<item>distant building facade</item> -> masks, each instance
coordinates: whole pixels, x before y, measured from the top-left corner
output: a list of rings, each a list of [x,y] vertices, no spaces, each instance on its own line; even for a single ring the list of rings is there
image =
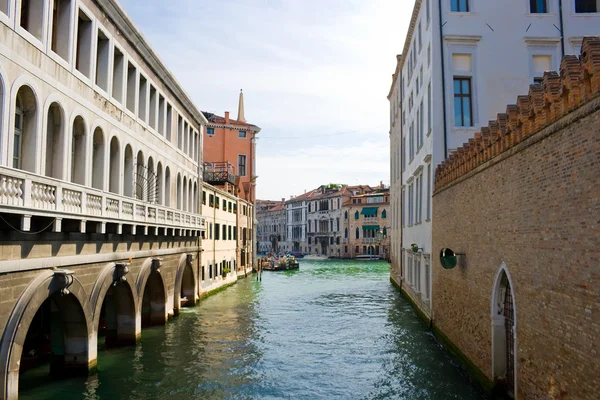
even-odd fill
[[[380,187],[364,194],[357,194],[350,197],[343,205],[343,258],[350,258],[365,255],[375,255],[387,260],[390,256],[389,244],[390,240],[389,232],[392,218],[390,207],[390,199],[389,188]]]
[[[286,215],[285,198],[280,201],[269,201],[257,200],[256,205],[257,223],[257,227],[258,252],[263,254],[273,252],[278,254],[283,252],[286,239]]]

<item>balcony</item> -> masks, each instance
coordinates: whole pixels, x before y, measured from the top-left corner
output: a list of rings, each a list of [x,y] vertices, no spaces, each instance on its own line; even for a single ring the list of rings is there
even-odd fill
[[[35,216],[55,218],[54,231],[60,232],[62,219],[81,220],[81,232],[85,232],[85,222],[99,222],[98,233],[106,233],[106,223],[133,225],[146,225],[146,227],[200,230],[206,230],[205,219],[194,213],[177,210],[162,205],[150,203],[108,192],[64,181],[28,173],[24,171],[0,167],[0,212],[22,215],[21,230],[29,232],[31,225],[31,218]],[[118,227],[116,233],[121,233]]]
[[[363,220],[364,223],[377,223],[378,221],[378,217],[370,216],[365,216]]]
[[[235,178],[234,169],[233,165],[226,162],[219,162],[215,163],[203,163],[203,180],[208,183],[212,185],[224,185],[227,183],[235,186]]]
[[[362,241],[362,243],[378,243],[380,242],[376,239],[378,238],[363,238]]]

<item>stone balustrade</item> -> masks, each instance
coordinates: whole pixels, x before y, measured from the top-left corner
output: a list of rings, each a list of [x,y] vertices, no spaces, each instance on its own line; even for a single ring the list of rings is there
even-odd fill
[[[195,214],[179,210],[175,210],[165,206],[141,201],[128,197],[55,179],[4,167],[0,167],[0,206],[4,212],[24,215],[21,230],[29,231],[31,217],[36,216],[75,219],[105,223],[140,225],[179,229],[205,230],[205,219]]]

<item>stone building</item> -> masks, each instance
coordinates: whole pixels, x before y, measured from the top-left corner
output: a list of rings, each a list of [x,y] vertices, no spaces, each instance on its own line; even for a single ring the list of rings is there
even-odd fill
[[[286,203],[286,227],[287,231],[286,240],[284,243],[284,251],[294,251],[307,252],[308,250],[307,229],[308,211],[308,203],[312,197],[316,194],[316,189],[300,195],[291,197]]]
[[[600,285],[598,211],[600,190],[600,37],[583,39],[581,58],[565,55],[560,66],[560,74],[546,71],[540,83],[530,86],[528,95],[518,97],[515,105],[510,105],[485,127],[436,169],[433,202],[433,296],[432,321],[434,329],[450,346],[485,386],[500,388],[516,399],[597,399],[600,388],[598,354],[600,335]],[[458,254],[458,265],[452,269],[443,268],[438,255],[442,248],[449,248]]]
[[[283,251],[282,243],[286,241],[286,222],[285,199],[280,201],[258,200],[256,204],[257,223],[258,225],[257,231],[258,253],[268,253],[272,252],[279,253]]]
[[[306,252],[308,254],[324,255],[330,257],[341,257],[341,224],[343,196],[345,186],[333,184],[328,185],[323,185],[316,189],[308,204],[307,211],[307,242],[308,248]]]
[[[201,214],[202,170],[202,137],[208,122],[115,0],[0,1],[0,399],[17,399],[20,375],[49,356],[52,375],[86,373],[96,366],[98,345],[134,344],[148,325],[163,324],[184,306],[192,305],[212,287],[202,278],[201,237],[207,226]],[[231,202],[252,212],[249,202],[233,195],[224,196]],[[250,226],[254,220],[238,216],[238,224]],[[46,344],[56,350],[48,355]],[[40,343],[42,336],[50,343]]]
[[[425,314],[429,315],[433,299],[425,297],[432,288],[423,286],[431,282],[430,260],[433,250],[431,246],[432,229],[431,202],[434,169],[455,149],[472,137],[477,128],[491,119],[528,84],[541,81],[544,71],[557,69],[562,55],[579,53],[583,36],[599,34],[600,21],[599,4],[594,0],[485,1],[463,0],[416,0],[401,56],[397,56],[397,65],[389,92],[390,112],[391,201],[395,217],[393,228],[394,237],[392,261],[393,278],[398,282],[407,279],[405,272],[411,264],[421,266],[417,271],[421,276],[413,279],[414,285],[406,285],[406,291]]]
[[[384,259],[389,259],[390,251],[389,247],[390,241],[389,232],[391,221],[389,188],[384,188],[382,184],[379,188],[369,190],[367,193],[359,194],[359,192],[346,200],[342,207],[343,217],[343,242],[342,257],[347,258],[369,255],[378,256]]]

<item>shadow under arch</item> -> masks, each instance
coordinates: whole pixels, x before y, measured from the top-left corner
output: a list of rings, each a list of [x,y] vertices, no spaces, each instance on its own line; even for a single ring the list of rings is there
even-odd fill
[[[179,261],[174,286],[174,312],[176,316],[182,307],[192,306],[196,304],[198,300],[197,276],[192,264],[192,254],[182,254]]]
[[[157,259],[147,258],[144,262],[138,275],[136,282],[136,289],[138,297],[138,313],[141,318],[141,328],[156,325],[164,325],[168,319],[167,308],[167,289],[160,270],[161,262]]]
[[[90,298],[90,306],[93,313],[93,324],[98,334],[105,333],[105,345],[110,346],[134,345],[141,334],[141,325],[138,310],[138,298],[135,289],[127,277],[129,270],[127,264],[118,264],[113,262],[105,266],[99,275],[94,285]]]
[[[60,322],[62,341],[57,337],[64,352],[58,355],[54,354],[51,360],[51,373],[71,375],[75,373],[86,374],[95,367],[97,350],[94,345],[95,333],[92,324],[92,315],[85,290],[77,278],[71,275],[67,275],[62,271],[44,270],[36,276],[19,297],[9,317],[0,344],[0,398],[7,399],[18,399],[19,382],[22,354],[25,348],[28,334],[35,317],[48,300],[53,302],[52,307],[56,309]]]

